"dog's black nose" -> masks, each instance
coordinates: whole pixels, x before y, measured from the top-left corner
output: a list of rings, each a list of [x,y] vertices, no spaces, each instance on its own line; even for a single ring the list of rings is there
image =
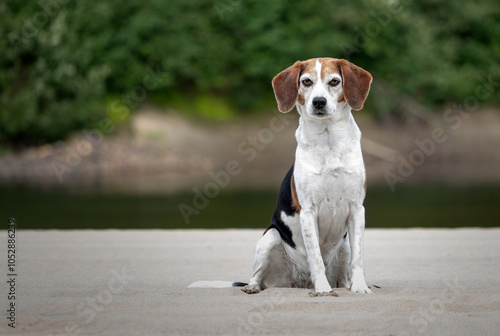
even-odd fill
[[[322,97],[315,97],[312,102],[313,106],[317,109],[321,109],[325,107],[327,103],[327,102],[326,98]]]

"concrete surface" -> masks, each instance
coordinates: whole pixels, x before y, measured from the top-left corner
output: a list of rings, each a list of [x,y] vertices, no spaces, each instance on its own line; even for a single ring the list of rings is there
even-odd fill
[[[6,231],[0,236],[1,260],[0,308],[3,314],[0,324],[0,334],[43,335],[274,335],[283,334],[316,335],[498,335],[500,328],[500,229],[413,230],[367,230],[365,237],[366,282],[382,287],[373,289],[374,295],[351,294],[347,289],[337,289],[338,297],[309,297],[309,289],[268,289],[257,295],[248,295],[235,288],[207,289],[186,287],[197,280],[248,281],[256,242],[262,230],[163,231],[18,231],[16,239],[16,329],[8,327],[9,291],[7,261]]]

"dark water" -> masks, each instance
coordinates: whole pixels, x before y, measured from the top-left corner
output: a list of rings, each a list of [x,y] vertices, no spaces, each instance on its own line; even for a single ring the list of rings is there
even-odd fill
[[[210,200],[207,206],[189,217],[190,223],[186,223],[179,209],[179,204],[183,203],[193,207],[193,193],[188,193],[171,196],[146,196],[113,194],[97,192],[73,192],[62,190],[41,190],[24,188],[2,187],[0,191],[0,220],[6,223],[9,217],[15,217],[19,229],[153,229],[232,228],[265,228],[269,224],[276,200],[277,191],[222,192],[216,197]],[[367,227],[401,228],[418,227],[487,227],[500,226],[500,186],[464,187],[427,186],[423,187],[399,189],[393,193],[386,187],[370,188],[365,202]]]

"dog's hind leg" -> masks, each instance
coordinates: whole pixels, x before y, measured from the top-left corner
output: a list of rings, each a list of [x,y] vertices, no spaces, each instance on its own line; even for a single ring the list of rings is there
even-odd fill
[[[269,229],[260,239],[257,244],[253,268],[253,275],[249,282],[250,283],[241,290],[251,295],[259,292],[267,287],[273,286],[278,286],[281,284],[274,284],[273,278],[281,276],[278,274],[272,274],[280,271],[276,267],[269,267],[284,256],[284,250],[282,245],[283,243],[279,233],[276,229]]]
[[[333,288],[349,288],[350,286],[348,279],[348,274],[350,258],[350,250],[349,241],[346,236],[339,244],[341,244],[330,259],[328,264],[326,268],[327,277],[330,284]]]

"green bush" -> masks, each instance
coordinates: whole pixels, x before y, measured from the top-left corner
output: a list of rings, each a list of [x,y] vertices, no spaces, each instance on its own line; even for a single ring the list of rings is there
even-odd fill
[[[274,75],[297,60],[320,56],[346,58],[371,72],[397,90],[411,96],[429,108],[437,109],[453,102],[460,103],[473,94],[480,81],[491,73],[500,74],[500,3],[496,0],[462,1],[426,0],[415,2],[407,0],[382,1],[366,0],[308,2],[221,0],[152,0],[147,2],[43,0],[25,3],[8,0],[0,3],[0,51],[0,142],[9,145],[33,144],[62,139],[75,130],[92,127],[108,115],[110,97],[117,97],[132,111],[145,100],[160,101],[167,105],[181,97],[192,104],[202,116],[224,118],[235,113],[229,111],[251,112],[273,104],[270,82]],[[145,78],[152,69],[163,74],[155,87],[140,91],[137,87],[146,87]],[[500,95],[493,94],[483,103],[499,103]]]

